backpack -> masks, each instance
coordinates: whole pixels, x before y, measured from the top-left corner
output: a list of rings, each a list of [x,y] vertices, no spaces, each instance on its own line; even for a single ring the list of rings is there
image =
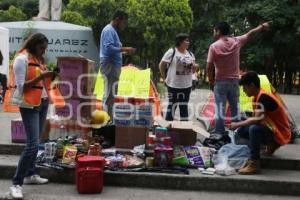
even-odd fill
[[[172,48],[173,51],[171,57],[171,59],[167,66],[165,70],[165,74],[167,78],[167,76],[169,67],[170,66],[172,62],[176,52],[175,47]],[[193,55],[191,51],[187,50],[189,54],[193,57]]]

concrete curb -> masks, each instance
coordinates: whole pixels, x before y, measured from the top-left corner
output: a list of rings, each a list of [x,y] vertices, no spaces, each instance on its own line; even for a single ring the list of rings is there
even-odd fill
[[[14,144],[0,144],[0,155],[20,155],[23,150],[25,146],[24,144],[12,143]]]
[[[261,164],[262,168],[272,169],[287,170],[300,170],[300,160],[294,159],[288,159],[272,157],[264,157],[262,158],[261,159]]]
[[[196,170],[190,170],[191,174],[189,175],[166,174],[135,172],[136,173],[128,172],[119,172],[105,171],[104,178],[105,185],[115,186],[132,187],[157,188],[162,189],[191,190],[237,192],[256,193],[261,194],[300,195],[300,180],[296,177],[300,177],[300,173],[296,171],[292,172],[291,171],[287,174],[282,173],[282,177],[278,176],[281,172],[275,170],[271,172],[266,172],[262,175],[243,176],[237,175],[224,177],[216,175],[212,176],[202,175]],[[60,183],[66,183],[75,184],[75,177],[74,170],[56,170],[52,169],[38,168],[38,173],[42,176],[50,179],[51,182]],[[11,179],[15,172],[16,166],[0,166],[0,178]],[[293,180],[286,179],[291,176]],[[295,173],[295,175],[291,174]]]
[[[272,157],[262,157],[261,160],[261,164],[263,168],[271,169],[288,170],[300,170],[300,159],[294,158],[296,159],[278,157],[274,156]],[[25,146],[22,144],[0,144],[0,155],[20,155],[23,150]],[[129,152],[129,150],[123,149],[118,149],[118,152]]]

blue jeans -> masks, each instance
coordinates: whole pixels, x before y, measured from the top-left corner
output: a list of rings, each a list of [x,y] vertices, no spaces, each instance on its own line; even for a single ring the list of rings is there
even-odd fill
[[[216,119],[215,124],[215,132],[219,134],[222,134],[225,130],[225,126],[224,121],[226,114],[225,107],[226,109],[226,102],[228,101],[230,108],[231,116],[231,120],[236,122],[239,118],[239,85],[238,80],[225,80],[223,81],[216,81],[214,88],[215,103],[216,107],[215,118]]]
[[[111,118],[113,118],[113,108],[114,96],[117,95],[118,89],[118,83],[121,72],[121,67],[118,67],[113,65],[109,63],[100,63],[100,71],[103,77],[104,83],[104,94],[102,100],[102,102],[103,110],[107,111]]]
[[[256,160],[260,159],[260,150],[261,144],[266,144],[270,142],[275,141],[273,132],[266,126],[258,124],[254,124],[254,125],[247,126],[239,128],[237,132],[237,137],[239,137],[244,138],[249,140],[249,145],[251,156],[250,158],[254,160]]]
[[[188,103],[190,98],[191,88],[192,87],[179,89],[178,88],[174,88],[167,86],[168,92],[168,99],[169,101],[167,109],[166,118],[167,121],[173,121],[174,119],[174,115],[177,107],[179,104],[180,113],[180,117],[181,121],[188,121],[189,114],[188,113]]]
[[[26,108],[21,108],[20,106],[20,111],[22,119],[24,125],[27,138],[26,145],[21,155],[16,172],[13,178],[13,185],[23,185],[23,179],[28,176],[31,176],[35,174],[35,169],[37,153],[38,151],[39,139],[43,130],[47,115],[48,107],[49,102],[48,99],[42,99],[41,105],[33,108],[34,109]]]

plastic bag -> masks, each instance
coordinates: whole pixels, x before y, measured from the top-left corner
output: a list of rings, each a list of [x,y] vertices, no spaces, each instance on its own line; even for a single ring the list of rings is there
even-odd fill
[[[250,150],[248,146],[246,145],[242,145],[228,144],[226,145],[225,145],[219,150],[217,155],[221,157],[226,157],[228,162],[229,166],[235,169],[240,169],[250,157]]]
[[[215,154],[212,159],[213,162],[215,166],[216,172],[214,173],[221,175],[227,176],[236,174],[236,173],[235,169],[231,167],[228,163],[228,158],[224,156],[222,156]]]

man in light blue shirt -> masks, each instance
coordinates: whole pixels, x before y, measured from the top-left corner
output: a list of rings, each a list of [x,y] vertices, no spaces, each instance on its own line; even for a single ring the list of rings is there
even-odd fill
[[[135,48],[129,47],[122,47],[122,43],[121,43],[118,35],[117,30],[124,28],[127,24],[128,19],[128,15],[123,11],[117,10],[114,14],[112,20],[110,24],[106,25],[102,31],[100,39],[100,71],[103,77],[104,81],[104,93],[102,101],[103,103],[103,110],[107,111],[111,118],[113,117],[112,112],[114,95],[117,95],[118,87],[118,83],[121,71],[122,61],[122,53],[127,54],[132,54],[135,52]]]

